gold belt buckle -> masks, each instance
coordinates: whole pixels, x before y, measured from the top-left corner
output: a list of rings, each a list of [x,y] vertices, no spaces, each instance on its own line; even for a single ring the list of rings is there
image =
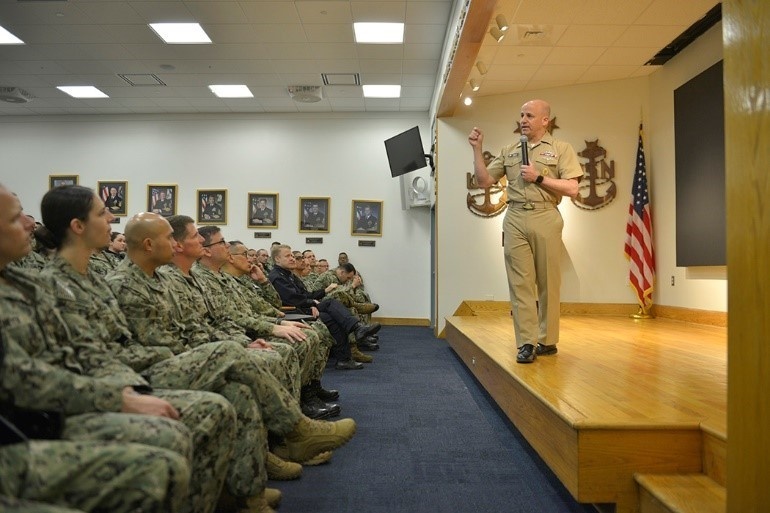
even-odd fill
[[[528,202],[525,202],[522,208],[525,210],[534,210],[535,208],[534,204],[530,201],[526,201]]]

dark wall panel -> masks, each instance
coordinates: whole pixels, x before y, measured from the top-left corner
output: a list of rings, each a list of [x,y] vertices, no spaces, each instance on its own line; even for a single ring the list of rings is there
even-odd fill
[[[721,60],[674,91],[675,131],[676,199],[676,263],[677,267],[726,265],[725,161],[724,134],[723,66]]]

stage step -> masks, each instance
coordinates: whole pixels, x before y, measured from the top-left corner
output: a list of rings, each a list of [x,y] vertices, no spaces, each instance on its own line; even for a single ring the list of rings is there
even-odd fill
[[[640,513],[726,513],[726,489],[704,474],[669,475],[637,474],[634,477],[640,488],[639,498],[640,504]]]

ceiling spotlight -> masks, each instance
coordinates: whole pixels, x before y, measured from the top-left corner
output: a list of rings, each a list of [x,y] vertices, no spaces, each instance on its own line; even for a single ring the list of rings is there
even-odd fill
[[[476,61],[476,66],[481,75],[485,75],[488,71],[488,70],[485,64],[481,61]]]
[[[498,43],[504,38],[505,34],[504,32],[500,30],[497,26],[492,26],[489,32],[490,34]]]
[[[498,14],[495,19],[496,21],[497,27],[498,27],[500,31],[504,32],[508,30],[509,26],[505,17],[503,14]]]
[[[465,97],[463,101],[463,102],[466,106],[470,106],[473,102],[472,98],[470,97]]]
[[[470,82],[471,90],[475,92],[476,91],[478,91],[480,87],[478,83],[474,80],[476,79],[470,79]]]

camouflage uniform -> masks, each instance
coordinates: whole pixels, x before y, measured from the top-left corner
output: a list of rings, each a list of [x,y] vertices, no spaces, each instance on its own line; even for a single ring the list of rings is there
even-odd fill
[[[119,265],[122,260],[117,254],[107,250],[105,250],[94,253],[89,260],[89,269],[102,276],[106,276],[110,272],[114,270]]]
[[[339,279],[334,270],[330,270],[318,275],[315,280],[315,288],[307,290],[323,290],[331,284],[335,283],[339,286],[327,294],[324,298],[334,298],[350,309],[352,314],[365,324],[371,324],[371,314],[360,314],[355,308],[355,303],[368,302],[370,301],[362,301],[355,297],[355,290],[348,284],[342,284]]]
[[[230,292],[230,297],[236,297],[243,301],[245,306],[257,314],[271,318],[276,318],[280,311],[271,305],[257,290],[261,287],[247,275],[243,275],[237,278],[224,273],[228,278],[224,281]],[[318,320],[310,324],[314,333],[318,335],[318,344],[311,351],[302,368],[302,383],[306,384],[313,380],[320,380],[327,362],[330,349],[334,345],[334,340],[327,328],[322,321]],[[277,294],[271,283],[270,288]]]
[[[185,327],[187,332],[203,340],[203,334],[208,334],[207,342],[226,340],[242,341],[245,347],[256,337],[246,336],[246,330],[240,326],[231,318],[221,315],[213,315],[216,310],[224,306],[212,302],[212,293],[206,284],[200,278],[198,274],[185,276],[176,265],[170,264],[159,268],[159,275],[166,277],[171,299],[178,305],[174,310],[176,322]],[[251,349],[248,352],[258,365],[267,368],[292,395],[299,397],[299,365],[296,354],[291,355],[291,348],[284,347],[279,350]],[[280,339],[268,338],[269,343]],[[287,353],[287,358],[281,353]]]
[[[256,283],[247,273],[237,278],[241,283],[245,284],[249,283],[255,286],[255,291],[259,296],[276,309],[280,309],[283,303],[277,291],[269,280],[267,280],[263,283]],[[265,271],[265,276],[267,276],[267,271]]]
[[[57,506],[13,498],[4,496],[0,496],[0,511],[4,513],[85,513],[81,510],[78,510]]]
[[[229,275],[219,272],[213,272],[207,267],[197,262],[192,267],[191,273],[208,292],[206,296],[208,300],[215,318],[229,319],[236,323],[239,327],[255,337],[265,339],[283,358],[283,368],[280,375],[285,387],[297,397],[301,386],[310,382],[303,380],[300,369],[306,369],[310,360],[309,355],[319,346],[320,342],[315,332],[305,333],[309,336],[305,341],[297,342],[290,342],[283,338],[273,336],[272,331],[281,321],[274,316],[270,318],[256,314],[251,310],[238,291],[234,295],[227,283],[230,279]]]
[[[13,262],[11,265],[19,268],[37,270],[42,270],[47,262],[46,258],[41,254],[34,251],[30,251],[25,257],[20,260]]]
[[[214,391],[223,395],[234,405],[237,414],[235,451],[240,457],[232,462],[227,477],[228,490],[236,497],[256,495],[263,489],[266,479],[265,463],[267,447],[266,434],[262,426],[279,435],[289,433],[301,418],[301,412],[297,402],[265,367],[250,356],[257,351],[244,348],[242,342],[229,341],[197,343],[203,337],[195,337],[189,328],[181,324],[179,313],[183,299],[174,297],[168,274],[155,273],[151,278],[127,258],[107,280],[125,315],[131,337],[124,339],[124,344],[135,346],[133,354],[139,354],[142,348],[147,348],[158,354],[161,347],[174,355],[139,370],[154,386]],[[199,323],[204,335],[212,329],[206,324]],[[180,332],[190,336],[189,341],[180,337]]]
[[[194,512],[209,512],[215,504],[232,450],[234,412],[231,405],[215,394],[184,391],[159,391],[156,395],[165,398],[179,410],[184,424],[166,418],[147,415],[118,413],[122,406],[122,389],[131,387],[140,392],[150,391],[147,381],[109,354],[92,325],[76,315],[63,315],[55,306],[56,299],[67,295],[68,287],[60,282],[55,291],[48,289],[40,277],[27,271],[8,268],[1,273],[12,285],[0,287],[0,325],[7,344],[13,349],[6,356],[0,384],[0,400],[22,407],[61,411],[69,416],[62,437],[71,440],[101,440],[138,443],[165,448],[191,458],[194,473],[190,497],[183,510]],[[195,448],[193,460],[191,443]]]
[[[171,451],[135,444],[94,442],[42,441],[35,440],[0,447],[0,467],[2,471],[0,482],[0,494],[25,500],[21,501],[0,497],[0,511],[9,512],[65,513],[73,510],[39,504],[29,505],[28,500],[43,501],[61,506],[71,506],[85,511],[110,513],[155,512],[179,512],[187,494],[190,471],[185,458]]]

